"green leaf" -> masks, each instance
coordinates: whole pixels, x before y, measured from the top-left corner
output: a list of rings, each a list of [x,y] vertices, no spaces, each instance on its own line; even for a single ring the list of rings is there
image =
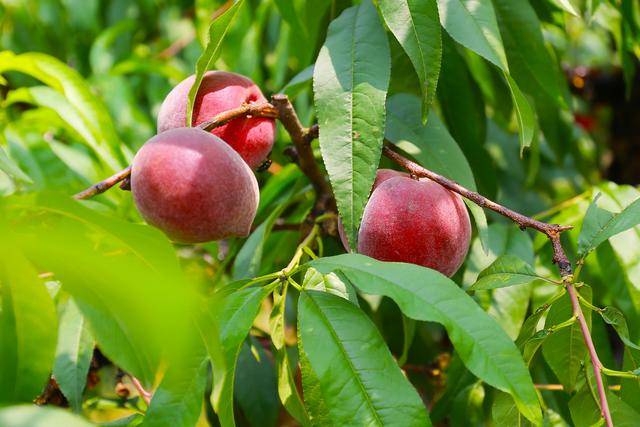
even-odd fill
[[[219,417],[222,427],[235,425],[233,410],[233,403],[234,383],[237,359],[242,345],[257,314],[262,300],[270,293],[270,288],[248,288],[235,291],[233,286],[229,285],[221,290],[223,298],[223,307],[211,311],[215,315],[220,328],[221,344],[223,349],[225,362],[224,366],[218,366],[214,361],[213,366],[213,375],[214,387],[211,399],[214,408]]]
[[[625,345],[640,351],[640,347],[631,340],[629,334],[628,325],[623,313],[618,309],[611,306],[607,306],[601,311],[599,313],[607,324],[612,325]]]
[[[587,426],[602,425],[603,421],[600,413],[599,404],[596,403],[593,396],[586,387],[571,398],[568,405],[574,425],[579,426]],[[638,419],[640,419],[640,413],[636,411],[613,393],[607,391],[607,399],[612,417],[613,423],[616,427],[633,427],[637,425]]]
[[[305,273],[302,285],[303,289],[320,291],[330,293],[350,301],[358,307],[358,301],[356,293],[352,286],[347,279],[334,273],[324,274],[313,268],[309,268]]]
[[[294,99],[306,86],[309,83],[313,80],[314,68],[315,66],[311,65],[301,71],[292,78],[279,92],[287,95],[290,99]]]
[[[234,19],[241,7],[244,0],[234,0],[234,3],[223,13],[214,19],[210,24],[205,49],[197,61],[194,83],[190,89],[188,96],[188,102],[185,126],[190,127],[193,121],[193,112],[196,96],[205,73],[208,71],[219,55],[222,43]]]
[[[551,0],[554,4],[563,10],[572,15],[579,18],[580,16],[579,12],[577,11],[575,7],[571,2],[570,0]]]
[[[405,94],[400,94],[390,97],[387,103],[388,116],[385,137],[404,151],[414,157],[422,166],[456,181],[467,188],[476,191],[476,186],[472,171],[464,155],[434,111],[432,111],[425,126],[421,123],[420,102],[416,96]],[[486,215],[481,207],[465,200],[474,219],[483,243],[487,242],[488,236]]]
[[[53,368],[53,375],[61,390],[74,412],[81,412],[84,390],[95,344],[94,339],[86,321],[73,299],[69,298],[62,310],[59,321],[58,341],[56,351],[55,362]]]
[[[83,125],[89,130],[95,149],[99,152],[102,159],[112,170],[120,170],[124,164],[119,149],[121,142],[116,132],[115,127],[106,107],[95,95],[89,86],[79,73],[54,57],[40,53],[27,53],[16,55],[11,52],[5,51],[0,53],[0,73],[11,71],[16,71],[27,74],[41,81],[64,96],[67,102],[72,106]]]
[[[609,238],[640,224],[640,199],[638,199],[618,213],[614,213],[598,207],[597,202],[600,195],[597,195],[589,207],[585,215],[579,237],[578,244],[579,257],[584,258],[594,249]]]
[[[274,304],[269,323],[270,324],[271,340],[276,350],[276,361],[278,380],[278,394],[282,403],[286,409],[301,425],[305,426],[309,425],[308,415],[301,398],[298,392],[291,368],[288,349],[285,344],[285,306],[287,298],[286,287],[284,292],[280,294],[277,289],[273,293]]]
[[[494,320],[490,317],[462,290],[452,281],[438,272],[411,264],[380,262],[361,255],[348,254],[311,261],[310,265],[322,272],[340,271],[361,291],[368,294],[388,296],[396,302],[404,314],[413,319],[441,323],[446,329],[457,353],[470,371],[489,384],[514,396],[520,410],[527,418],[538,423],[541,418],[538,400],[531,378],[518,350],[511,340]]]
[[[21,182],[29,184],[33,183],[33,181],[27,174],[23,172],[15,162],[9,158],[2,147],[0,147],[0,171],[2,171],[11,177]]]
[[[402,352],[397,362],[400,367],[404,366],[407,360],[409,353],[409,351],[414,339],[416,327],[416,321],[402,314],[403,334],[403,343]]]
[[[527,88],[523,80],[531,80],[537,82],[539,88],[544,92],[560,106],[566,105],[560,83],[564,77],[560,73],[558,65],[554,63],[545,46],[540,22],[529,2],[525,0],[493,0],[497,18],[504,42],[511,72],[514,76],[522,79],[523,87]],[[520,71],[516,75],[516,70]]]
[[[454,40],[483,57],[507,73],[508,67],[505,52],[493,7],[491,1],[459,0],[438,0],[439,15],[441,24]]]
[[[357,232],[366,202],[373,184],[382,149],[385,119],[385,102],[390,76],[390,53],[385,31],[371,0],[365,0],[359,5],[347,9],[330,24],[325,42],[319,53],[314,70],[314,84],[315,104],[318,116],[320,148],[336,199],[338,208],[350,247],[356,248]]]
[[[19,402],[31,402],[41,393],[48,381],[55,354],[57,322],[57,318],[53,302],[44,285],[38,278],[36,270],[15,246],[16,238],[10,234],[8,229],[0,225],[0,233],[3,237],[0,243],[0,365],[0,404]]]
[[[194,286],[182,273],[172,246],[161,233],[148,227],[113,218],[88,209],[66,196],[45,194],[4,199],[4,217],[21,216],[20,227],[16,228],[16,248],[22,250],[29,259],[37,260],[38,266],[54,273],[56,278],[64,284],[65,291],[72,295],[89,324],[98,344],[105,355],[123,369],[137,377],[148,387],[153,383],[162,357],[169,365],[189,355],[182,355],[180,349],[185,347],[186,330],[190,330],[195,297]],[[162,330],[164,334],[150,334],[149,330]]]
[[[497,190],[495,167],[484,146],[486,138],[486,125],[485,102],[479,86],[474,79],[474,77],[456,47],[456,44],[446,32],[443,36],[443,53],[442,70],[438,84],[438,98],[442,116],[452,136],[460,146],[470,164],[475,176],[478,186],[479,192],[489,198],[494,198]],[[464,93],[464,98],[459,94]]]
[[[238,357],[235,381],[234,394],[245,417],[251,426],[273,427],[277,424],[280,407],[277,392],[277,382],[276,373],[272,362],[262,345],[257,339],[251,337],[243,343]]]
[[[431,425],[424,405],[417,392],[403,375],[374,324],[359,308],[337,296],[317,291],[305,291],[300,294],[298,309],[299,346],[305,357],[300,361],[306,368],[302,370],[305,399],[312,423],[329,423],[335,425],[381,425],[394,424],[406,426],[418,426]],[[308,397],[307,390],[313,394]]]
[[[51,406],[19,405],[17,406],[11,406],[0,409],[0,425],[8,427],[47,427],[54,426],[77,427],[91,427],[95,425],[74,414],[64,409]]]
[[[542,352],[545,359],[567,392],[572,392],[575,388],[578,375],[581,369],[587,351],[582,336],[579,321],[570,326],[557,331],[547,338],[542,346]],[[562,298],[553,304],[548,313],[545,323],[545,329],[564,322],[574,315],[569,295],[565,294]],[[585,286],[580,289],[580,293],[586,300],[591,301],[591,288]],[[591,310],[583,310],[586,322],[591,324]]]
[[[503,74],[510,89],[515,112],[519,127],[520,154],[521,158],[525,147],[530,147],[535,133],[536,127],[535,117],[533,109],[530,104],[513,79],[509,74]]]
[[[469,290],[486,290],[526,284],[530,283],[536,280],[549,280],[536,274],[535,270],[528,264],[516,256],[508,254],[505,254],[496,259],[490,266],[479,274],[477,282]]]
[[[422,93],[422,123],[426,122],[429,108],[435,96],[442,58],[442,48],[441,33],[436,0],[380,0],[378,5],[385,22],[404,50],[411,61],[419,79]]]

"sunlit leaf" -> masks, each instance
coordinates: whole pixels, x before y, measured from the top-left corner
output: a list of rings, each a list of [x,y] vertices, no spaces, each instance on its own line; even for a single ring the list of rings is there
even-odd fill
[[[351,247],[355,249],[359,224],[374,180],[383,142],[385,117],[385,101],[390,75],[390,54],[385,32],[376,10],[370,0],[366,0],[359,5],[345,10],[329,27],[326,40],[318,56],[314,70],[314,84],[315,104],[318,116],[320,147],[329,176],[347,238]]]

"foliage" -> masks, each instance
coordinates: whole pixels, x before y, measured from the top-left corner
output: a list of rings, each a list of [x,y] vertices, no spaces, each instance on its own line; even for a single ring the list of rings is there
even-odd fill
[[[262,198],[250,237],[197,245],[177,245],[141,221],[129,193],[114,189],[90,200],[74,201],[69,196],[127,166],[140,146],[155,133],[155,118],[164,96],[180,81],[195,72],[197,83],[208,69],[230,70],[251,77],[267,95],[287,93],[304,126],[319,125],[319,138],[309,146],[331,187],[350,248],[356,249],[359,224],[379,167],[394,167],[381,153],[385,142],[415,162],[505,206],[544,221],[573,226],[561,239],[575,269],[572,277],[605,374],[608,401],[616,425],[635,425],[640,415],[640,193],[635,187],[607,181],[603,165],[610,156],[612,107],[600,115],[581,91],[574,70],[584,67],[623,76],[627,96],[632,98],[640,47],[640,5],[630,0],[364,0],[360,1],[246,0],[137,0],[0,0],[0,426],[68,425],[346,425],[590,425],[601,422],[595,377],[572,301],[554,267],[550,241],[468,201],[475,233],[465,264],[452,279],[418,265],[382,262],[344,251],[335,232],[335,214],[330,207],[319,213],[313,181],[287,154],[295,141],[280,125],[269,171],[256,172]],[[578,125],[583,115],[593,113],[596,130]],[[190,115],[197,86],[189,94]],[[146,403],[144,389],[153,393]]]

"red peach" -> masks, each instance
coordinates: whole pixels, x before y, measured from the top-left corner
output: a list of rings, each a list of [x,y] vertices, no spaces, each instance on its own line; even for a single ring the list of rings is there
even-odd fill
[[[197,95],[194,106],[192,126],[196,126],[211,119],[219,113],[239,107],[245,103],[261,103],[267,101],[259,88],[249,79],[238,74],[222,71],[210,71],[205,74]],[[242,117],[233,120],[222,126],[214,129],[210,132],[221,138],[238,152],[251,168],[256,168],[262,164],[271,151],[275,137],[275,120],[270,118]],[[158,117],[157,126],[159,134],[169,129],[186,126],[186,114],[188,99],[188,93],[193,85],[195,77],[192,75],[173,88],[163,102]]]
[[[463,262],[468,250],[471,236],[471,226],[467,210],[461,198],[435,182],[425,179],[417,180],[407,177],[396,176],[386,180],[375,189],[365,208],[359,232],[358,252],[379,260],[412,263],[434,269],[448,276],[452,276],[456,272]]]
[[[258,206],[259,192],[257,181],[250,168],[232,148],[219,138],[197,128],[175,128],[153,137],[139,150],[133,161],[131,177],[131,189],[138,210],[148,223],[160,229],[173,240],[184,243],[193,243],[224,239],[231,236],[248,236]]]

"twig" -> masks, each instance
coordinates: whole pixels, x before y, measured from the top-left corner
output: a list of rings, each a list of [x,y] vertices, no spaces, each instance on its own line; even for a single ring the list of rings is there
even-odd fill
[[[145,402],[149,407],[151,401],[152,395],[151,393],[145,390],[143,386],[137,378],[132,375],[129,375],[130,378],[133,384],[141,398],[145,401]]]
[[[206,131],[210,131],[217,127],[222,126],[230,121],[240,117],[250,116],[255,117],[277,118],[278,112],[274,106],[266,102],[265,103],[253,104],[244,104],[239,107],[219,113],[210,120],[202,123],[197,126],[199,128]]]
[[[213,117],[211,120],[201,123],[198,127],[206,131],[222,126],[232,120],[241,117],[247,116],[276,118],[278,113],[276,109],[270,104],[265,102],[258,104],[244,104],[237,108],[223,112]],[[131,165],[121,171],[73,196],[79,200],[91,198],[108,190],[120,182],[125,180],[131,175]]]
[[[490,200],[475,192],[468,190],[455,182],[420,166],[393,150],[387,142],[383,148],[383,154],[415,176],[428,178],[448,189],[472,201],[478,205],[494,211],[510,219],[523,229],[531,228],[546,235],[551,242],[553,253],[553,261],[558,267],[564,285],[571,298],[574,315],[579,322],[584,341],[590,355],[596,380],[601,413],[608,427],[614,427],[607,400],[606,393],[602,378],[602,372],[603,366],[599,359],[578,299],[578,295],[573,280],[572,266],[566,255],[560,240],[560,233],[572,229],[572,227],[545,223],[523,215]]]
[[[535,384],[534,387],[539,390],[554,391],[562,391],[565,389],[564,388],[562,384]],[[614,391],[618,391],[622,388],[621,387],[620,385],[612,385],[607,387],[609,388],[607,389]]]
[[[131,166],[129,166],[121,171],[100,182],[95,184],[88,188],[74,195],[74,198],[79,200],[86,199],[90,198],[94,196],[102,193],[106,191],[118,183],[124,180],[130,176],[131,172]]]
[[[302,171],[309,179],[316,193],[316,202],[313,215],[320,215],[327,210],[335,210],[335,201],[330,187],[323,174],[316,163],[310,143],[310,141],[316,138],[318,134],[318,128],[316,124],[310,128],[304,128],[287,96],[283,94],[277,94],[272,96],[272,103],[278,111],[279,115],[279,119],[289,134],[295,147],[299,166]]]

